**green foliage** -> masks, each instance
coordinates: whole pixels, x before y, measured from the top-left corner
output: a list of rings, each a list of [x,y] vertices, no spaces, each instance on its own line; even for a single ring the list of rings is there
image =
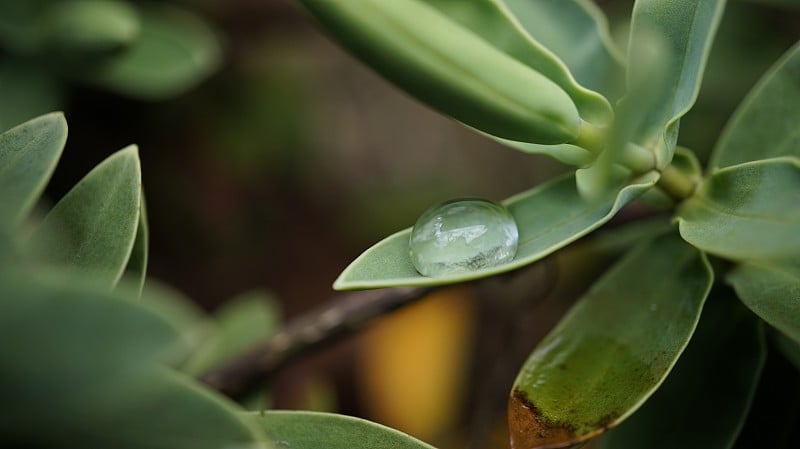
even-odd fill
[[[221,50],[216,31],[208,24],[184,9],[154,2],[140,5],[126,0],[5,0],[0,5],[0,97],[0,132],[50,110],[63,108],[70,82],[95,85],[134,98],[149,100],[162,100],[179,95],[208,77],[220,64]]]
[[[543,339],[522,367],[512,389],[509,412],[512,447],[536,447],[552,444],[579,443],[617,424],[637,409],[662,382],[691,338],[713,279],[713,274],[703,254],[671,233],[636,249],[608,271],[570,311],[550,334]]]
[[[255,421],[271,439],[286,449],[433,449],[429,445],[400,432],[362,419],[334,414],[302,411],[269,411],[262,414],[253,414]]]

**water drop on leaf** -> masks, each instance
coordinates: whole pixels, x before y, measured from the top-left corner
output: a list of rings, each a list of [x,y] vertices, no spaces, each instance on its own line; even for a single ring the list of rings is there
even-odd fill
[[[430,208],[421,215],[414,226],[410,238],[410,257],[415,267],[420,274],[433,277],[444,276],[483,269],[511,261],[514,257],[518,246],[518,229],[513,217],[504,206],[487,200],[479,199],[461,199],[446,202]]]

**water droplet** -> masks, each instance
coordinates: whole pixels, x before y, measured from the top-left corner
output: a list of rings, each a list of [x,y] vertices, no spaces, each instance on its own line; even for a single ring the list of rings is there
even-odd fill
[[[410,256],[415,267],[422,275],[436,277],[477,270],[501,264],[513,260],[518,246],[518,230],[513,217],[504,206],[490,201],[479,199],[460,199],[446,202],[428,209],[419,218],[413,228],[410,239]]]

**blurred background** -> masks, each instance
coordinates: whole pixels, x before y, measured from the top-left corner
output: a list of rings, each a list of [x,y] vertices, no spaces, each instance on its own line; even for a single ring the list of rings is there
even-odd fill
[[[268,290],[278,303],[286,321],[336,297],[330,286],[341,270],[363,250],[384,236],[411,225],[428,206],[449,199],[469,196],[500,200],[568,170],[558,162],[504,148],[423,106],[373,74],[330,41],[292,0],[191,0],[164,2],[123,2],[118,22],[106,23],[107,40],[85,43],[78,32],[87,23],[80,12],[60,10],[42,22],[39,12],[65,0],[0,0],[0,128],[5,129],[49,110],[65,110],[70,129],[67,146],[46,195],[54,203],[99,161],[130,143],[139,144],[150,227],[150,276],[183,292],[206,311],[213,312],[235,295],[252,290]],[[608,261],[596,258],[586,242],[510,277],[444,290],[378,323],[365,332],[288,366],[275,377],[270,388],[274,407],[316,409],[358,415],[404,430],[441,447],[463,447],[467,440],[475,446],[505,447],[505,398],[521,361]],[[681,123],[681,144],[707,156],[728,116],[758,78],[800,36],[800,13],[754,3],[731,1],[711,56],[698,103]],[[119,58],[117,44],[128,38],[125,17],[129,13],[150,18],[148,35],[175,38],[174,53],[144,50],[134,58]],[[610,17],[613,33],[623,47],[632,1],[598,1]],[[653,211],[633,204],[611,226]],[[39,31],[43,24],[65,27],[57,40]],[[190,69],[170,64],[184,58]],[[569,283],[557,274],[569,271]]]

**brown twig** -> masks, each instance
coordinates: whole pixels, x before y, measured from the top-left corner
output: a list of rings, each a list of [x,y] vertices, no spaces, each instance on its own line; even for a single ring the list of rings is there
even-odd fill
[[[212,388],[232,398],[239,398],[263,384],[269,377],[286,364],[298,357],[341,338],[352,334],[377,318],[427,295],[434,288],[394,288],[350,293],[338,297],[328,305],[318,308],[288,323],[277,333],[268,340],[222,366],[214,369],[203,376],[201,380]]]

